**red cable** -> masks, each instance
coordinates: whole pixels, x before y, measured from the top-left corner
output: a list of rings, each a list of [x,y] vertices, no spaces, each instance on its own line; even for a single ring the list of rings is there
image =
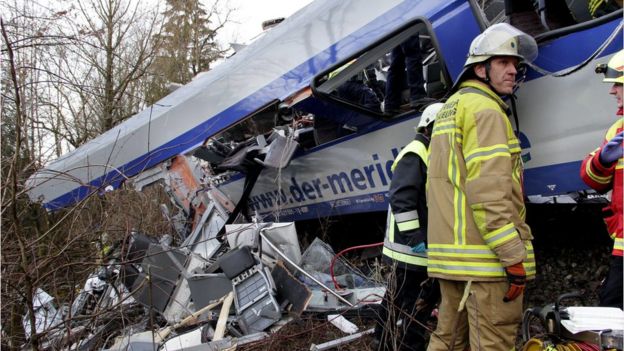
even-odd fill
[[[369,248],[371,247],[382,246],[384,242],[381,242],[377,243],[362,245],[355,246],[344,249],[334,256],[330,264],[330,275],[335,287],[337,291],[343,290],[339,285],[335,278],[334,273],[334,266],[336,259],[346,252],[357,249]]]

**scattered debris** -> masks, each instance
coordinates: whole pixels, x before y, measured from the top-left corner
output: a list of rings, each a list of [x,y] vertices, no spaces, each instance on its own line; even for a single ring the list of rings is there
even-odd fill
[[[90,275],[70,307],[57,308],[49,294],[38,288],[33,302],[35,317],[25,316],[22,322],[29,338],[33,319],[44,349],[107,350],[228,350],[244,345],[250,349],[271,345],[273,335],[279,340],[309,333],[299,331],[290,335],[279,335],[280,331],[301,323],[302,315],[313,316],[324,326],[332,324],[350,336],[332,335],[333,340],[311,345],[310,350],[327,350],[348,343],[359,345],[357,340],[373,332],[371,328],[360,333],[346,312],[362,311],[381,302],[385,287],[359,271],[335,253],[329,245],[317,238],[302,252],[294,223],[265,222],[242,211],[259,173],[265,167],[280,169],[288,165],[296,147],[283,131],[230,150],[232,155],[220,159],[219,167],[246,173],[245,188],[238,202],[231,201],[213,185],[223,180],[221,175],[208,176],[184,156],[175,157],[168,165],[133,180],[136,188],[140,189],[156,181],[162,181],[179,212],[174,215],[164,208],[163,215],[171,224],[171,231],[158,239],[135,231],[111,248],[102,267]],[[552,255],[541,260],[540,276],[561,276],[560,255]],[[587,270],[568,279],[569,283],[589,285],[595,272]],[[204,157],[212,163],[216,157],[214,150],[206,148]],[[358,327],[370,328],[377,314],[368,312],[368,325]],[[569,265],[579,271],[582,266]]]
[[[317,345],[316,344],[312,344],[309,351],[322,351],[327,350],[349,343],[354,341],[360,338],[365,335],[372,334],[374,331],[374,327],[365,331],[334,340]]]
[[[53,302],[54,298],[38,287],[33,299],[33,305],[35,325],[35,329],[37,333],[40,333],[62,323],[61,313],[57,309]],[[24,330],[28,339],[31,335],[31,319],[29,314],[26,314],[23,319]]]
[[[214,158],[214,150],[205,149],[204,157],[210,162],[219,161],[218,167],[223,170],[235,170],[246,174],[246,186],[237,205],[212,185],[220,181],[220,175],[209,176],[211,165],[206,172],[184,155],[175,158],[165,167],[148,172],[133,180],[134,187],[141,189],[156,181],[163,182],[180,214],[172,215],[166,207],[162,211],[174,231],[158,239],[135,231],[108,252],[106,265],[88,278],[69,312],[64,315],[51,305],[52,297],[42,291],[37,295],[36,310],[37,333],[43,333],[54,327],[59,338],[66,334],[74,336],[61,341],[72,349],[141,350],[173,350],[199,348],[213,350],[224,350],[240,344],[258,341],[307,312],[346,310],[380,302],[364,298],[372,293],[383,297],[384,287],[374,283],[341,260],[332,268],[334,254],[330,247],[317,238],[302,255],[294,223],[263,222],[254,217],[249,219],[242,211],[259,172],[265,167],[279,169],[287,166],[298,145],[291,137],[292,131],[276,130],[267,138],[259,138],[231,149],[227,157]],[[346,332],[354,333],[358,328],[339,315],[331,323],[340,323]],[[130,318],[121,311],[138,311],[138,318]],[[122,320],[121,325],[111,329],[111,320]],[[334,286],[334,279],[339,280],[342,287]],[[178,238],[179,245],[173,245],[173,238]],[[29,318],[23,325],[28,328]],[[331,276],[332,269],[338,276]],[[221,304],[219,313],[215,308]]]
[[[358,327],[354,324],[349,321],[341,315],[333,314],[329,314],[331,315],[327,315],[327,318],[330,323],[345,333],[350,334],[356,333],[358,331]]]
[[[51,305],[52,297],[41,290],[37,296],[37,331],[42,333],[55,326],[58,335],[69,334],[63,327],[65,319],[74,317],[72,334],[74,338],[64,338],[61,343],[75,349],[138,350],[178,350],[199,347],[210,350],[223,350],[236,346],[261,340],[290,321],[308,311],[330,311],[356,308],[372,302],[354,300],[363,294],[355,291],[373,289],[382,296],[384,287],[375,285],[343,264],[338,270],[342,284],[349,288],[338,290],[330,287],[332,279],[327,274],[333,253],[318,238],[302,256],[294,223],[261,223],[256,221],[226,225],[227,219],[216,206],[208,206],[195,228],[180,246],[171,246],[168,238],[159,241],[144,234],[133,232],[126,241],[115,246],[116,252],[109,255],[108,265],[88,278],[68,314],[64,316]],[[89,318],[76,319],[77,316],[96,316],[106,325],[106,318],[119,318],[116,312],[137,308],[143,319],[122,329],[93,328]],[[341,316],[331,319],[334,324],[340,324],[345,332],[354,333],[358,328]],[[315,271],[307,272],[303,265]],[[221,305],[219,314],[214,308]]]

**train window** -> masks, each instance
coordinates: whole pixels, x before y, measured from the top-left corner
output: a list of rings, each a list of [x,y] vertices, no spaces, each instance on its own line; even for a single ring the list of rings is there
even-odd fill
[[[506,22],[537,38],[548,32],[573,26],[607,16],[613,16],[617,12],[621,13],[622,5],[622,0],[591,1],[587,0],[533,0],[529,1],[523,0],[474,0],[473,4],[477,7],[484,18],[487,26],[501,22]]]
[[[393,117],[412,111],[417,111],[446,95],[450,87],[448,74],[437,50],[437,43],[429,25],[423,20],[418,20],[358,53],[315,78],[312,88],[316,96],[324,97],[353,111],[352,115],[340,123],[358,129],[358,118],[383,117]],[[331,120],[336,120],[334,115]]]

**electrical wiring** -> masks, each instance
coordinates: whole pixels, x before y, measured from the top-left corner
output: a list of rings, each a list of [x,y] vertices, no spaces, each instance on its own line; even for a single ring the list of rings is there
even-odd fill
[[[381,246],[383,245],[383,241],[378,243],[368,244],[355,246],[347,248],[337,253],[333,258],[330,264],[330,275],[335,287],[337,291],[340,291],[344,289],[340,286],[335,278],[334,273],[334,269],[335,261],[341,256],[345,253],[354,250],[358,249],[362,249],[374,247]]]

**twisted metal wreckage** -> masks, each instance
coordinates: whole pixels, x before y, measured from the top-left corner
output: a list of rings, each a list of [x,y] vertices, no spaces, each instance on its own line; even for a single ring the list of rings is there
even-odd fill
[[[622,47],[622,8],[595,19],[580,1],[540,1],[537,10],[530,2],[457,0],[447,1],[393,0],[363,2],[358,0],[316,0],[219,66],[188,83],[131,118],[31,175],[26,185],[29,197],[51,210],[67,207],[103,189],[133,186],[139,190],[160,180],[180,210],[174,215],[162,208],[183,240],[179,247],[136,233],[113,250],[106,270],[95,272],[65,316],[75,317],[66,329],[46,293],[37,294],[37,331],[47,332],[48,346],[69,345],[77,349],[90,349],[103,340],[108,349],[182,349],[221,349],[265,337],[267,331],[286,322],[285,312],[299,314],[305,311],[347,309],[369,303],[368,294],[383,295],[383,288],[370,283],[365,276],[336,269],[348,291],[331,288],[331,253],[324,244],[311,245],[325,249],[301,255],[293,223],[262,223],[266,220],[299,220],[357,213],[383,213],[388,209],[387,191],[392,161],[413,136],[412,128],[423,114],[417,107],[391,113],[342,97],[342,88],[357,83],[386,82],[388,53],[414,35],[419,35],[427,101],[445,101],[462,68],[471,40],[489,26],[504,20],[533,35],[539,46],[539,56],[527,70],[517,101],[511,100],[513,123],[520,140],[525,166],[524,187],[530,203],[582,203],[596,197],[577,175],[581,162],[612,123],[612,102],[594,71],[595,64],[604,63]],[[547,308],[533,311],[535,316],[558,326],[559,309]],[[127,324],[131,316],[147,314],[150,323]],[[324,265],[315,265],[305,260],[328,256]],[[125,333],[113,340],[116,325]],[[312,349],[323,349],[332,345],[314,345]],[[171,327],[148,331],[154,325]],[[87,327],[84,318],[96,321]],[[258,213],[252,219],[246,210]]]
[[[46,336],[44,348],[54,349],[66,347],[79,350],[101,349],[106,350],[228,350],[262,340],[305,312],[326,314],[368,308],[379,303],[387,288],[367,277],[333,252],[330,246],[316,238],[302,255],[294,223],[259,222],[258,217],[247,218],[241,210],[260,171],[266,167],[279,169],[287,166],[298,143],[283,130],[276,130],[266,141],[261,135],[254,143],[247,143],[221,160],[220,169],[235,169],[246,174],[248,180],[241,200],[236,207],[213,183],[219,181],[219,175],[211,176],[189,157],[178,156],[160,169],[133,179],[132,183],[138,191],[159,180],[181,210],[177,218],[170,218],[183,240],[179,246],[172,246],[170,234],[158,239],[134,231],[125,241],[116,243],[107,254],[107,266],[91,275],[69,310],[63,313],[55,308],[52,297],[39,288],[34,302],[36,330]],[[611,326],[624,323],[624,314],[619,308],[563,307],[562,301],[583,297],[579,294],[564,294],[554,304],[527,309],[523,318],[522,335],[526,350],[540,350],[550,345],[571,349],[600,345],[604,349],[622,349],[622,330],[612,330]],[[357,327],[339,315],[327,315],[330,322],[350,335],[318,345],[312,343],[310,350],[328,350],[372,333],[373,329],[358,332]],[[188,217],[194,218],[190,231],[185,222]],[[25,330],[30,330],[29,317],[24,316]],[[545,334],[536,334],[535,324]]]
[[[206,177],[200,166],[184,156],[179,156],[163,167],[132,181],[137,191],[159,179],[181,210],[179,217],[171,219],[183,240],[179,246],[172,246],[170,234],[158,239],[134,231],[125,241],[116,243],[107,253],[108,265],[90,275],[78,297],[64,316],[54,306],[52,297],[39,289],[35,299],[37,330],[46,336],[46,345],[50,348],[69,347],[73,349],[88,350],[98,346],[108,350],[179,350],[183,349],[220,350],[260,340],[305,311],[319,312],[351,309],[378,302],[378,297],[384,295],[385,288],[363,275],[343,260],[336,261],[332,248],[317,238],[302,255],[294,223],[266,223],[245,216],[241,210],[257,175],[263,167],[281,168],[287,165],[298,145],[281,131],[276,131],[266,141],[260,136],[257,142],[243,147],[221,162],[219,167],[236,169],[249,175],[244,196],[237,206],[215,187],[209,187],[218,177]],[[332,347],[368,334],[370,330],[330,343]],[[188,230],[184,213],[194,218],[190,234],[185,234]],[[157,320],[168,327],[156,328],[149,321]],[[30,330],[28,315],[24,319],[26,330]],[[315,350],[325,349],[323,345],[312,345]],[[68,330],[65,320],[72,319]],[[340,314],[331,318],[343,320]],[[128,325],[129,321],[139,321],[133,325]]]

